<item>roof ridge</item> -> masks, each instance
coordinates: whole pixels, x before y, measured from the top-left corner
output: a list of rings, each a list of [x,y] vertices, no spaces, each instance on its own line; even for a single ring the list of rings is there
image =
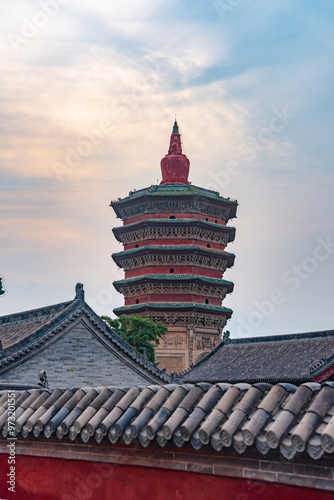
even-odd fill
[[[68,313],[72,310],[71,314],[80,311],[80,301],[79,299],[75,299],[67,303],[67,306],[60,310],[58,314],[45,323],[35,331],[28,335],[18,342],[8,347],[5,351],[5,355],[0,360],[0,366],[9,362],[13,361],[32,349],[30,347],[36,348],[47,340],[50,336],[54,336],[56,332],[64,327],[59,327],[63,321],[70,321],[73,319],[67,317]],[[56,331],[46,332],[50,327]],[[61,316],[65,316],[62,319]]]
[[[304,338],[306,339],[322,337],[330,336],[334,336],[334,330],[324,330],[322,331],[311,332],[288,334],[272,335],[255,337],[237,338],[230,338],[229,343],[234,345],[238,344],[253,343],[259,343],[267,341],[282,341],[302,339]]]
[[[28,319],[32,316],[35,318],[36,314],[40,316],[50,314],[53,310],[60,309],[59,313],[60,312],[67,308],[73,301],[74,300],[68,301],[52,305],[42,307],[21,312],[9,314],[4,316],[0,316],[0,325],[8,323],[11,323],[10,319],[13,318],[13,321],[18,321]],[[39,313],[45,313],[43,314],[38,314]]]

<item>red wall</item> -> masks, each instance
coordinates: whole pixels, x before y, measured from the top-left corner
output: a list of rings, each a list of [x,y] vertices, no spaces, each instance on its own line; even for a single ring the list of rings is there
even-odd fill
[[[155,246],[161,246],[165,245],[166,246],[175,245],[179,246],[180,245],[195,245],[206,248],[208,243],[210,246],[209,248],[218,250],[222,251],[226,248],[219,243],[209,242],[194,238],[193,239],[189,238],[190,239],[184,238],[171,238],[167,237],[169,238],[153,239],[142,240],[124,245],[124,250],[128,250],[130,249],[137,248],[136,245],[139,247],[150,246],[148,245]]]
[[[156,302],[154,303],[165,302],[178,302],[183,303],[194,302],[202,304],[205,304],[205,300],[208,300],[208,305],[222,306],[222,299],[213,297],[202,296],[193,294],[165,293],[156,293],[158,294],[137,295],[134,297],[125,298],[125,306],[137,304],[136,300],[139,300],[138,304],[139,303]]]
[[[138,500],[249,500],[295,500],[299,499],[308,500],[328,500],[333,499],[333,493],[329,492],[243,479],[209,475],[198,473],[149,468],[136,466],[115,465],[85,461],[56,459],[25,456],[16,456],[16,489],[15,493],[8,492],[5,482],[8,471],[7,455],[0,455],[0,465],[1,479],[0,492],[1,498],[20,500]]]
[[[173,274],[169,272],[172,267],[174,270],[174,274],[190,274],[202,275],[208,277],[218,278],[221,279],[222,277],[222,272],[219,270],[199,267],[195,266],[177,265],[170,264],[165,266],[163,265],[147,266],[138,267],[138,268],[125,271],[125,279],[139,276],[143,276],[147,274]]]
[[[174,216],[177,219],[193,219],[207,221],[213,223],[217,223],[221,225],[226,225],[225,220],[221,219],[198,214],[194,213],[173,213],[169,211],[168,213],[149,213],[139,216],[133,217],[123,221],[123,225],[127,225],[144,220],[153,219],[170,219],[170,216]]]

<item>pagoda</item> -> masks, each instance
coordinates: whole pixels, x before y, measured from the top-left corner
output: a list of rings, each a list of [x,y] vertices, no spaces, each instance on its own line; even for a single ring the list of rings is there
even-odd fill
[[[181,372],[197,362],[220,343],[223,329],[233,310],[222,306],[222,301],[233,289],[233,283],[222,279],[225,270],[234,264],[235,255],[225,251],[227,244],[235,239],[235,228],[226,225],[230,219],[236,217],[237,202],[220,196],[218,192],[191,185],[188,180],[190,162],[182,152],[181,138],[176,120],[170,139],[168,154],[161,161],[162,179],[161,184],[130,192],[128,197],[110,202],[118,218],[122,219],[123,226],[112,229],[116,239],[123,244],[124,250],[112,255],[114,262],[125,271],[124,279],[114,282],[115,289],[124,295],[125,305],[114,310],[115,315],[139,315],[163,322],[169,330],[156,350],[157,361],[170,372]]]

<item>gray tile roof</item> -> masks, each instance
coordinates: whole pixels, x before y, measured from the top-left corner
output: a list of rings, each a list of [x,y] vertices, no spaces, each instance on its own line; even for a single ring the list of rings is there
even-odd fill
[[[283,381],[297,383],[311,381],[318,375],[334,364],[334,330],[327,331],[277,336],[259,337],[229,340],[220,344],[204,358],[191,369],[183,375],[182,380],[188,382],[206,381],[212,383],[223,381],[232,383],[241,382],[258,382],[262,381],[273,382]]]
[[[273,385],[266,383],[247,384],[243,383],[236,384],[220,383],[213,385],[207,383],[123,388],[108,387],[55,390],[51,392],[43,389],[16,391],[16,427],[11,433],[7,425],[7,392],[0,392],[0,428],[3,438],[15,436],[34,439],[39,437],[76,440],[78,438],[85,443],[94,439],[98,444],[107,438],[113,444],[120,441],[128,445],[135,444],[145,447],[155,443],[163,447],[170,442],[180,447],[190,442],[195,451],[206,445],[219,452],[225,448],[233,448],[240,453],[254,447],[264,455],[277,448],[285,458],[291,460],[296,454],[306,452],[314,459],[319,459],[325,453],[334,454],[334,383],[327,382],[321,385],[316,383],[305,383],[300,386],[284,383]]]
[[[3,348],[6,349],[20,342],[28,336],[33,334],[40,330],[42,326],[47,325],[54,318],[70,305],[72,301],[32,310],[0,317],[0,340],[1,338]]]

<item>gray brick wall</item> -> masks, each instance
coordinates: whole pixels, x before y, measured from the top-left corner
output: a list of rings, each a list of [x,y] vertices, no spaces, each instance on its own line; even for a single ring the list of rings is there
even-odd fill
[[[147,385],[152,382],[143,377],[106,348],[95,338],[84,324],[80,322],[66,333],[63,337],[19,366],[1,376],[1,382],[31,384],[36,385],[38,381],[38,374],[42,369],[46,370],[50,388],[63,387],[76,387],[110,385],[122,386],[133,385]]]

